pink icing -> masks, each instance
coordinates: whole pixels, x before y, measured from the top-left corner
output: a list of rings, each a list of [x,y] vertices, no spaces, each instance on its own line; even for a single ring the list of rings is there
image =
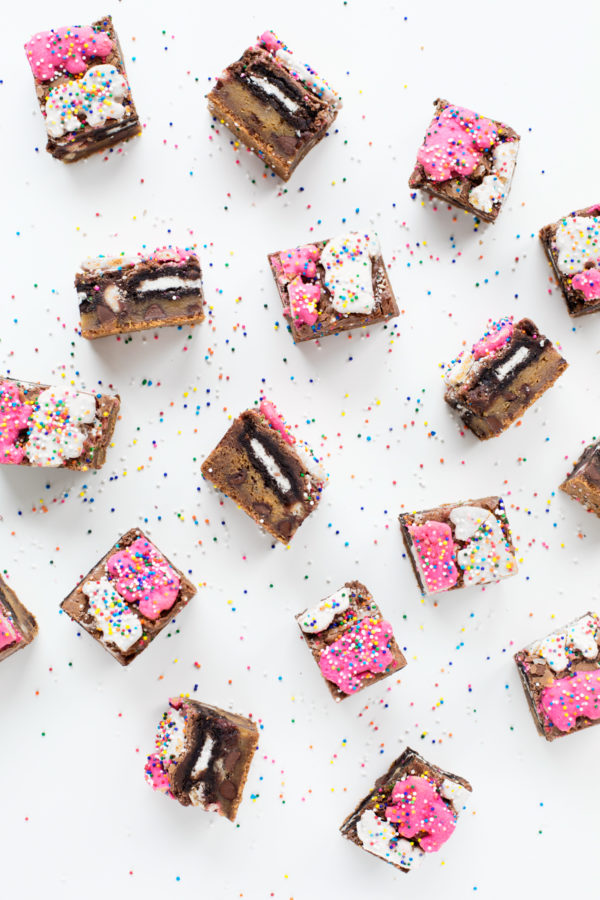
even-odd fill
[[[325,649],[319,658],[319,666],[324,677],[335,684],[346,694],[350,694],[360,689],[364,680],[361,676],[370,673],[377,674],[382,672],[395,660],[389,646],[394,634],[391,624],[384,620],[365,618],[347,630],[340,638]]]
[[[179,592],[180,580],[177,574],[155,547],[144,538],[138,538],[127,548],[112,555],[107,562],[107,570],[115,580],[115,588],[122,597],[129,602],[138,604],[140,612],[148,618],[154,620],[158,618],[162,611],[170,609],[173,605]]]
[[[410,776],[395,784],[392,794],[393,803],[386,808],[386,818],[397,824],[400,835],[411,838],[417,835],[420,847],[426,852],[436,852],[453,833],[456,823],[456,815],[440,795],[435,784],[424,777]]]
[[[320,256],[320,251],[313,244],[280,252],[280,259],[283,272],[290,278],[300,275],[306,278],[314,278],[316,275],[316,263]]]
[[[445,181],[454,175],[467,176],[473,172],[481,160],[483,150],[491,148],[497,142],[497,129],[494,122],[462,107],[448,106],[432,121],[423,144],[420,148],[416,157],[430,179],[437,182]]]
[[[265,417],[271,426],[280,433],[282,437],[287,443],[291,444],[295,443],[295,437],[289,433],[286,427],[284,419],[278,412],[274,404],[270,401],[263,398],[260,403],[259,409],[261,414]]]
[[[291,281],[288,286],[288,293],[291,312],[295,320],[312,326],[317,321],[319,314],[317,308],[317,304],[321,295],[321,290],[318,283],[305,282],[298,276]]]
[[[179,247],[169,248],[157,248],[148,258],[161,262],[169,263],[167,262],[179,263],[187,261],[192,256],[190,252]]]
[[[19,642],[22,640],[22,636],[18,630],[15,627],[9,617],[6,615],[0,606],[0,651],[6,647]]]
[[[419,559],[423,576],[429,592],[433,593],[448,590],[458,581],[458,571],[454,562],[456,549],[452,536],[452,530],[448,524],[435,521],[428,521],[421,525],[409,525],[408,529],[414,542],[415,549]]]
[[[476,360],[491,354],[509,342],[512,336],[514,328],[512,319],[492,323],[490,330],[473,346],[473,355]]]
[[[284,45],[275,35],[272,31],[266,31],[260,35],[259,43],[265,45],[265,47],[269,52],[274,53]]]
[[[576,719],[580,716],[586,716],[593,720],[600,719],[600,670],[577,672],[575,675],[558,679],[543,691],[540,702],[540,706],[551,723],[564,732],[568,732],[576,726]]]
[[[576,290],[581,291],[584,295],[586,301],[600,299],[600,270],[597,268],[589,268],[575,275],[572,279],[572,287]]]
[[[146,780],[152,787],[155,790],[171,795],[169,784],[169,780],[161,760],[156,753],[148,757],[145,769],[145,774]]]
[[[90,60],[94,58],[106,58],[113,50],[113,43],[106,32],[93,30],[91,26],[73,26],[55,29],[34,35],[25,45],[26,53],[35,78],[40,81],[48,81],[65,72],[76,75],[84,73],[88,68]]]
[[[14,445],[21,431],[28,427],[28,421],[32,411],[30,406],[21,402],[17,385],[8,381],[0,381],[0,462],[18,464],[22,461],[25,455],[25,449]]]

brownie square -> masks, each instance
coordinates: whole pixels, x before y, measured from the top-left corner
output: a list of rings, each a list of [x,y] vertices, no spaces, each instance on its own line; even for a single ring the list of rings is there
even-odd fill
[[[297,62],[289,50],[270,30],[262,34],[256,45],[247,49],[239,60],[226,68],[208,95],[208,107],[213,116],[230,130],[234,136],[257,154],[278,176],[287,181],[300,161],[325,135],[333,122],[341,105],[341,99],[310,66]]]
[[[339,701],[366,688],[406,666],[406,660],[396,642],[391,624],[383,619],[379,608],[367,588],[358,581],[348,582],[334,594],[321,601],[317,606],[305,610],[296,616],[301,632],[317,663],[334,700]]]
[[[467,587],[493,583],[516,574],[518,569],[508,521],[503,500],[498,495],[448,504],[424,511],[400,514],[399,519],[401,532],[407,553],[423,596]]]
[[[159,327],[201,323],[204,319],[204,301],[200,263],[195,252],[176,248],[159,248],[150,255],[103,257],[86,260],[74,279],[80,308],[82,336],[89,339]]]
[[[600,517],[600,441],[595,441],[586,447],[574,466],[571,472],[560,486],[560,489],[581,503],[590,511]]]
[[[269,254],[268,258],[279,293],[284,313],[295,342],[312,340],[379,322],[385,322],[399,314],[397,303],[388,277],[377,237],[373,235],[347,232],[332,239]]]
[[[60,606],[71,618],[90,634],[124,666],[128,665],[143,652],[168,623],[182,610],[196,593],[196,587],[158,549],[137,527],[125,533],[63,601]]]
[[[283,543],[289,543],[299,527],[318,505],[326,476],[317,469],[317,461],[308,446],[294,436],[270,401],[262,400],[259,409],[247,410],[237,417],[221,441],[205,460],[201,468],[203,476],[217,488],[228,496],[264,529]]]
[[[106,16],[89,26],[70,26],[37,33],[24,46],[33,73],[36,93],[48,134],[47,151],[54,157],[68,163],[76,161],[140,134],[141,128],[128,83],[122,51],[110,16]]]
[[[516,162],[520,138],[514,130],[501,122],[486,118],[470,110],[452,104],[439,98],[435,103],[435,114],[417,154],[417,161],[409,181],[409,187],[421,189],[488,222],[495,221],[509,192]]]
[[[457,412],[463,423],[481,440],[486,440],[502,433],[530,407],[549,388],[566,369],[568,365],[551,342],[529,318],[513,323],[513,316],[494,322],[490,320],[487,331],[472,347],[471,351],[463,351],[447,366],[445,400]]]
[[[38,626],[35,618],[19,600],[16,594],[0,575],[0,661],[29,645],[37,634]]]
[[[148,758],[145,769],[146,780],[153,788],[175,799],[184,806],[198,806],[206,810],[217,812],[231,821],[235,820],[252,759],[258,743],[258,728],[251,719],[182,696],[169,699],[169,707],[160,720],[155,741],[155,751]]]
[[[539,733],[549,741],[600,723],[600,619],[596,613],[588,612],[528,646],[514,655],[532,715]]]
[[[40,385],[0,376],[0,464],[77,469],[83,471],[101,468],[105,461],[116,423],[120,406],[120,397],[76,391],[61,385]]]
[[[544,226],[539,232],[539,237],[552,266],[566,303],[569,314],[572,318],[600,311],[600,203],[568,214],[555,223]]]
[[[366,851],[384,860],[404,872],[408,872],[421,864],[426,853],[437,852],[453,834],[459,816],[470,798],[472,787],[466,780],[429,763],[413,750],[408,747],[391,765],[387,772],[376,781],[373,789],[346,819],[340,829],[343,836]]]

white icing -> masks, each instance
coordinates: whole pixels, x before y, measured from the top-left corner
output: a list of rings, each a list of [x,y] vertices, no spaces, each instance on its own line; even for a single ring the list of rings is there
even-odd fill
[[[450,779],[445,779],[440,787],[439,792],[444,798],[453,802],[455,809],[457,813],[464,808],[470,797],[470,792],[462,785]]]
[[[197,783],[189,792],[189,798],[193,806],[204,806],[204,787],[203,783]]]
[[[290,52],[281,48],[276,51],[275,56],[288,70],[292,75],[304,83],[306,87],[319,97],[337,108],[341,108],[342,104],[341,98],[328,86],[324,80],[305,65],[296,61]]]
[[[194,777],[200,774],[208,767],[212,754],[214,746],[214,739],[208,734],[205,739],[197,759],[191,773]]]
[[[373,288],[372,257],[377,255],[379,251],[378,240],[355,232],[349,232],[337,236],[327,242],[322,251],[319,261],[325,270],[324,283],[331,295],[330,301],[336,312],[346,315],[354,313],[367,315],[373,311],[375,304]]]
[[[554,240],[554,248],[557,254],[556,263],[560,271],[564,274],[573,274],[583,271],[587,262],[596,262],[600,257],[600,217],[569,216],[559,222]]]
[[[380,818],[371,810],[366,810],[357,822],[356,827],[357,836],[366,850],[388,861],[406,868],[416,868],[422,861],[424,852],[407,840],[402,838],[398,839],[396,845],[391,845],[391,841],[398,838],[398,832],[386,821]]]
[[[259,461],[263,464],[267,471],[275,481],[277,485],[283,493],[290,493],[292,486],[289,480],[281,471],[275,460],[267,451],[262,444],[255,436],[250,439],[250,445],[253,452]]]
[[[599,650],[597,642],[599,623],[597,617],[592,614],[586,614],[568,625],[565,629],[554,632],[533,646],[533,653],[543,657],[553,671],[559,672],[567,668],[569,662],[568,649],[578,650],[585,658],[594,659],[598,656]]]
[[[299,104],[286,95],[279,87],[263,77],[252,75],[247,78],[248,81],[257,85],[268,95],[276,97],[290,112],[295,113],[299,108]]]
[[[139,261],[136,257],[130,256],[120,256],[118,257],[107,257],[87,258],[81,265],[81,269],[85,272],[95,274],[119,270],[127,266],[133,266]]]
[[[530,355],[529,347],[521,346],[500,365],[494,369],[494,375],[502,382],[506,377],[508,375]]]
[[[201,279],[185,279],[178,276],[162,276],[154,279],[145,279],[139,283],[136,289],[138,293],[154,291],[170,290],[180,288],[192,289],[199,290],[201,286]]]
[[[321,603],[314,607],[306,610],[301,619],[300,624],[301,629],[306,633],[318,633],[326,629],[331,623],[336,615],[348,609],[350,600],[350,593],[347,588],[343,588],[335,593],[324,599]]]
[[[454,526],[454,537],[458,540],[467,542],[465,546],[456,553],[457,562],[463,571],[464,585],[481,584],[499,580],[514,573],[515,569],[514,555],[508,548],[501,526],[493,513],[483,508],[471,506],[460,506],[452,510],[450,518]]]
[[[161,744],[161,757],[164,759],[172,759],[176,761],[183,755],[186,746],[185,735],[185,719],[181,711],[176,709],[170,708],[164,718],[164,729],[165,735],[168,731],[168,739]]]
[[[452,386],[456,386],[464,382],[469,375],[475,360],[472,353],[468,352],[462,357],[458,358],[445,375],[445,379],[446,383]]]
[[[103,294],[103,298],[107,305],[117,314],[121,308],[121,301],[123,298],[122,292],[116,284],[109,284],[104,289]]]
[[[480,184],[470,190],[469,197],[470,204],[485,212],[492,212],[494,203],[501,202],[508,193],[513,176],[519,144],[518,140],[496,144],[492,152],[493,163],[491,173],[485,176]]]
[[[66,133],[75,131],[81,127],[81,122],[78,116],[82,115],[91,127],[98,127],[105,124],[108,118],[120,120],[125,116],[126,108],[120,102],[128,93],[128,82],[115,67],[110,65],[91,66],[82,78],[61,83],[50,90],[45,105],[45,120],[48,133],[51,137],[58,138]]]
[[[90,580],[82,585],[81,590],[89,599],[89,606],[87,611],[93,618],[96,626],[103,634],[103,641],[116,645],[122,651],[126,651],[136,643],[143,635],[143,629],[138,617],[119,594],[106,576],[102,576],[98,581]]]
[[[49,387],[40,393],[31,420],[31,425],[25,449],[28,460],[34,465],[49,467],[61,466],[65,459],[74,459],[81,455],[85,441],[85,433],[80,426],[93,423],[96,418],[96,401],[94,396],[90,394],[74,392],[61,387]]]

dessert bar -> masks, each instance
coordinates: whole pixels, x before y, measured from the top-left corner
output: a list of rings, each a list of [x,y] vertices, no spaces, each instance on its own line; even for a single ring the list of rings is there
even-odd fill
[[[385,322],[399,314],[398,308],[381,253],[379,242],[375,235],[347,232],[332,239],[269,254],[268,258],[292,335],[296,342],[312,340],[374,323]]]
[[[209,111],[233,133],[235,137],[252,150],[284,180],[288,180],[299,162],[325,135],[333,122],[341,105],[341,99],[310,66],[297,62],[290,51],[270,30],[262,34],[256,45],[247,49],[240,59],[225,69],[208,96]]]
[[[258,728],[251,719],[182,696],[169,699],[169,707],[160,720],[155,741],[155,752],[148,757],[145,769],[146,780],[155,789],[177,800],[184,806],[199,806],[206,810],[217,812],[231,821],[235,820],[252,759],[258,743]]]
[[[540,734],[549,741],[600,723],[600,620],[596,613],[588,612],[515,654],[515,659],[534,721]]]
[[[178,248],[162,248],[149,255],[90,258],[82,263],[81,270],[76,274],[75,281],[80,311],[82,336],[89,339],[165,326],[200,323],[204,318],[204,303],[200,264],[196,253]]]
[[[123,535],[111,549],[90,571],[60,605],[64,611],[113,655],[121,665],[127,665],[143,652],[168,623],[182,610],[196,593],[196,589],[180,570],[175,567],[139,529],[133,528]]]
[[[436,593],[495,582],[516,574],[518,570],[508,521],[503,500],[496,495],[479,499],[444,505],[429,510],[401,514],[399,518],[402,537],[418,583],[423,595]]]
[[[288,543],[302,523],[318,505],[326,476],[318,470],[318,463],[308,446],[294,436],[271,402],[263,399],[258,409],[247,409],[235,420],[221,441],[204,462],[201,469],[203,476],[228,496],[263,528],[283,543]]]
[[[334,699],[340,701],[401,669],[406,665],[406,661],[395,640],[391,624],[383,619],[380,611],[372,596],[364,585],[357,581],[347,583],[335,593],[323,600],[317,605],[297,615],[296,619],[304,638],[314,657]]]
[[[485,334],[473,345],[470,351],[461,351],[448,367],[445,377],[445,400],[458,414],[464,424],[482,441],[502,433],[530,407],[549,388],[566,369],[568,365],[551,342],[530,319],[522,319],[514,324],[512,316],[496,322],[490,322]]]
[[[600,203],[568,214],[557,222],[543,227],[539,232],[539,236],[555,273],[570,315],[576,317],[600,311]]]
[[[0,661],[30,644],[36,636],[38,629],[36,619],[21,603],[14,592],[0,575]]]
[[[24,47],[33,73],[36,93],[48,133],[47,150],[51,155],[66,162],[74,162],[141,133],[141,128],[131,94],[122,53],[110,15],[90,25],[63,27],[35,34]]]
[[[600,517],[600,441],[596,441],[586,447],[565,481],[560,485],[560,489],[583,504],[587,509]]]
[[[435,114],[417,154],[417,161],[409,181],[410,188],[418,188],[468,212],[487,222],[495,221],[509,192],[516,162],[520,138],[514,130],[501,122],[486,118],[470,110],[452,104],[439,98],[435,103]]]
[[[426,854],[438,852],[453,833],[459,817],[470,798],[472,787],[466,780],[432,765],[408,747],[391,765],[387,772],[376,781],[373,789],[347,818],[340,829],[343,836],[369,853],[382,859],[404,872],[408,872],[421,864]]]
[[[61,467],[80,470],[99,469],[104,464],[107,450],[112,438],[120,406],[120,397],[78,391],[64,386],[39,385],[4,377],[0,379],[0,463],[5,464],[44,467]]]

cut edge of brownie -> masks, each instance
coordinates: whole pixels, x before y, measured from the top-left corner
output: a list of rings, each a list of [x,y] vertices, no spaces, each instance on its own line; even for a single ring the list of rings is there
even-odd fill
[[[123,534],[110,549],[88,572],[60,604],[61,609],[77,624],[89,634],[123,666],[129,665],[146,649],[174,617],[180,613],[197,593],[197,589],[185,576],[141,529],[134,527]],[[107,573],[106,565],[109,558],[116,553],[127,548],[138,538],[146,539],[178,575],[180,582],[178,597],[170,608],[163,611],[155,620],[149,619],[142,614],[135,603],[130,603],[123,597],[124,603],[137,615],[143,630],[142,637],[126,651],[120,650],[117,646],[104,636],[102,630],[96,627],[93,621],[87,621],[90,602],[82,588],[88,581],[100,578]]]
[[[0,662],[32,643],[39,630],[36,618],[19,599],[14,591],[0,573],[0,612],[4,611],[11,622],[16,627],[21,639],[5,646],[0,651]]]

